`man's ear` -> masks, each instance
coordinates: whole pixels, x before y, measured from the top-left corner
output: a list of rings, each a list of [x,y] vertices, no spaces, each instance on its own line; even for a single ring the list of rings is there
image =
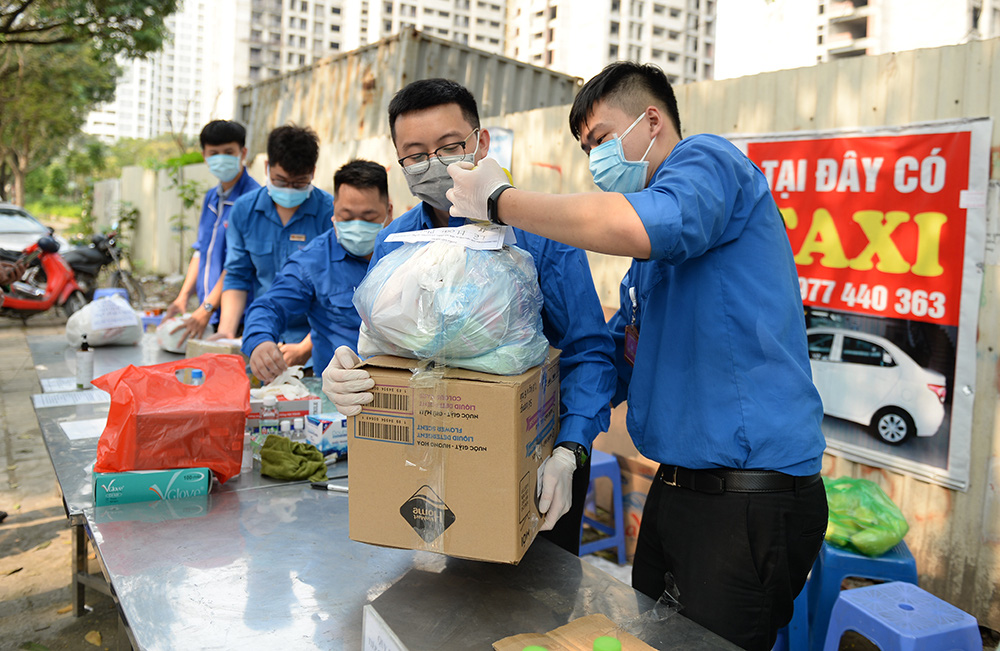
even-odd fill
[[[390,199],[387,204],[387,214],[386,223],[390,223],[393,218],[393,205]]]
[[[490,139],[490,135],[487,129],[481,127],[479,135],[479,146],[477,156],[474,162],[476,165],[481,160],[486,157],[489,152]]]
[[[651,138],[655,137],[661,133],[665,129],[671,129],[670,120],[660,110],[657,106],[647,106],[646,112],[646,116],[649,127],[649,133]]]

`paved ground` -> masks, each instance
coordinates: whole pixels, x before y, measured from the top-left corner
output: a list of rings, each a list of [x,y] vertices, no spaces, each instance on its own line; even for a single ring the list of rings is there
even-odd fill
[[[88,590],[88,603],[95,610],[84,617],[76,618],[70,613],[70,533],[52,467],[49,461],[30,399],[40,388],[26,341],[27,334],[58,334],[64,331],[65,318],[44,315],[30,319],[28,327],[15,320],[0,318],[0,510],[9,514],[0,525],[0,651],[11,649],[29,649],[33,651],[108,648],[116,648],[117,620],[113,603],[109,597]]]

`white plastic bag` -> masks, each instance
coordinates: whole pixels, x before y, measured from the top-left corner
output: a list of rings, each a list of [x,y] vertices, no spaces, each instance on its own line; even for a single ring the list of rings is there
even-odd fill
[[[89,346],[96,347],[111,345],[134,345],[142,339],[143,329],[141,316],[134,310],[124,298],[118,295],[113,295],[100,298],[88,304],[70,316],[66,325],[66,334],[68,342],[74,347],[80,347],[84,333]]]
[[[185,329],[182,327],[185,320],[191,314],[185,314],[182,316],[176,316],[162,321],[156,330],[157,344],[164,350],[168,352],[183,354],[186,352],[186,338],[182,343],[181,339],[186,333]],[[200,338],[209,337],[215,333],[215,328],[209,323]]]
[[[549,344],[542,333],[541,311],[542,299],[531,255],[514,245],[496,251],[468,249],[455,243],[435,242],[405,244],[379,261],[355,292],[354,303],[362,319],[358,348],[359,355],[389,354],[420,359],[432,359],[439,363],[493,374],[510,375],[521,373],[545,360]]]

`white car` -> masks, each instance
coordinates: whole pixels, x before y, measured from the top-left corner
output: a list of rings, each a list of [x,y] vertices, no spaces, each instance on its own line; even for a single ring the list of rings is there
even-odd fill
[[[896,445],[913,436],[934,436],[943,421],[946,392],[946,379],[941,373],[922,367],[891,341],[876,335],[834,327],[815,327],[807,330],[809,353],[814,383],[822,399],[825,414],[865,425],[885,443]]]
[[[21,207],[6,203],[0,203],[0,248],[19,253],[42,237],[52,235],[60,245],[60,251],[65,252],[69,250],[68,242],[60,236],[55,234]]]

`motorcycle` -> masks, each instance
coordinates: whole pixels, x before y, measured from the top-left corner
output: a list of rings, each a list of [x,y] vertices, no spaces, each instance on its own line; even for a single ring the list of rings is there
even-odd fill
[[[12,282],[0,308],[0,316],[15,317],[26,321],[28,317],[44,312],[56,306],[61,307],[67,317],[86,305],[87,300],[76,280],[72,270],[58,253],[59,243],[51,237],[46,236],[29,246],[20,255],[15,252],[3,251],[0,257],[8,261],[22,263],[26,269],[20,280]]]
[[[89,246],[71,249],[63,257],[72,269],[87,299],[92,301],[94,293],[98,286],[98,278],[104,267],[111,265],[110,288],[123,288],[127,291],[129,303],[137,309],[142,307],[145,297],[141,285],[121,263],[121,258],[117,245],[117,231],[112,231],[107,234],[98,233],[93,235]]]

